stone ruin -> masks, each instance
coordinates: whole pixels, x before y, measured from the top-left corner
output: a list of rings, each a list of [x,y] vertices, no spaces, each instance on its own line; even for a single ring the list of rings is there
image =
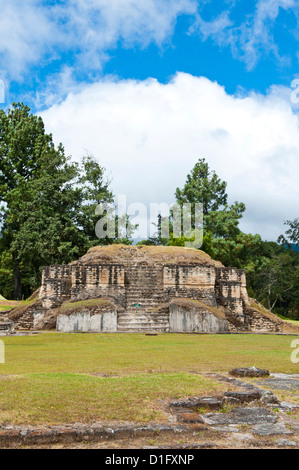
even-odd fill
[[[281,331],[283,323],[277,316],[268,311],[247,296],[245,270],[225,267],[200,250],[178,247],[109,245],[95,247],[77,261],[64,265],[45,267],[42,274],[42,284],[37,298],[25,308],[11,312],[10,319],[14,321],[16,329],[55,329],[64,332],[144,332],[150,334],[161,332],[202,333],[218,333],[255,331],[274,332]]]

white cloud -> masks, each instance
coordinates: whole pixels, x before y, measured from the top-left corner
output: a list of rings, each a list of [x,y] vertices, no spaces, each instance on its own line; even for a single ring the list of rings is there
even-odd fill
[[[26,0],[26,2],[0,0],[0,42],[1,74],[14,79],[20,79],[22,74],[27,68],[28,65],[37,61],[48,53],[55,36],[55,43],[59,39],[61,35],[55,24],[51,24],[44,10],[36,0]]]
[[[298,217],[299,129],[297,115],[292,111],[290,101],[286,100],[281,87],[272,89],[266,96],[255,94],[240,97],[228,95],[220,85],[203,77],[196,77],[179,72],[168,84],[162,84],[153,79],[142,81],[126,81],[106,80],[87,86],[79,92],[70,94],[62,104],[53,106],[42,114],[48,132],[52,132],[55,140],[64,144],[67,153],[78,159],[88,151],[113,175],[112,187],[115,194],[126,194],[129,202],[174,202],[175,187],[182,187],[189,172],[200,157],[205,157],[210,165],[222,179],[228,182],[228,191],[230,202],[237,200],[244,202],[248,208],[241,227],[248,232],[261,233],[264,238],[274,240],[284,231],[283,220]]]
[[[289,58],[280,56],[279,48],[274,37],[273,30],[281,10],[291,10],[298,19],[298,0],[257,0],[253,14],[242,18],[242,21],[238,24],[230,19],[231,8],[225,10],[215,18],[209,21],[205,21],[199,13],[197,16],[197,20],[191,28],[191,32],[198,30],[204,40],[210,37],[217,44],[222,47],[227,46],[231,47],[232,52],[235,57],[242,60],[246,63],[248,70],[253,69],[264,54],[272,54],[279,63],[287,62]]]
[[[54,77],[50,77],[50,82],[64,73],[64,66],[90,80],[95,72],[99,72],[109,58],[109,51],[119,45],[125,48],[133,47],[146,48],[150,43],[162,47],[171,42],[177,20],[180,15],[189,15],[194,24],[190,29],[190,34],[200,31],[203,40],[211,38],[220,46],[229,46],[235,57],[245,61],[249,69],[253,68],[264,53],[272,53],[278,61],[282,60],[273,36],[273,30],[281,9],[292,11],[299,19],[298,0],[257,0],[254,14],[250,17],[244,16],[238,24],[233,21],[231,15],[235,2],[230,0],[224,3],[225,8],[222,12],[217,5],[217,16],[212,21],[205,21],[198,12],[204,3],[200,0],[71,0],[65,2],[51,2],[52,5],[41,0],[27,0],[23,2],[16,0],[0,0],[0,74],[2,79],[13,80],[25,80],[29,76],[30,66],[37,66],[40,71],[47,65],[54,63],[56,70]]]
[[[161,44],[173,31],[174,24],[178,15],[185,13],[194,13],[196,9],[196,2],[192,0],[178,0],[174,2],[171,0],[142,0],[108,0],[86,0],[74,1],[69,2],[68,13],[71,26],[75,25],[76,30],[82,29],[82,35],[80,39],[82,42],[91,46],[98,45],[102,48],[114,44],[117,40],[121,39],[128,44],[136,43],[146,45],[152,41]]]
[[[6,75],[11,79],[21,79],[31,65],[38,65],[42,68],[48,61],[59,60],[61,55],[65,53],[72,54],[72,67],[86,68],[87,73],[100,69],[107,59],[106,50],[115,47],[119,41],[126,47],[138,45],[144,47],[153,42],[160,46],[172,36],[177,17],[182,14],[195,14],[197,4],[195,0],[141,0],[72,0],[61,3],[55,3],[51,6],[41,0],[27,0],[23,2],[16,0],[0,0],[0,57],[3,63],[1,73]]]
[[[244,52],[244,57],[250,69],[254,67],[259,59],[263,51],[272,52],[278,60],[283,60],[279,53],[278,46],[276,45],[272,30],[274,24],[279,14],[281,9],[287,10],[292,9],[296,6],[296,0],[259,0],[257,3],[252,24],[248,27],[243,28],[241,42],[242,42],[241,46]]]

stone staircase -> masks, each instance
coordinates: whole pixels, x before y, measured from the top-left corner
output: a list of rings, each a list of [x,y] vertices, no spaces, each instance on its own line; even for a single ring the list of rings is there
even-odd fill
[[[169,332],[169,305],[165,306],[161,306],[160,308],[151,310],[133,311],[125,312],[118,315],[118,332],[143,332],[147,333],[154,332]]]
[[[32,330],[34,327],[34,314],[38,311],[42,311],[42,309],[41,302],[38,300],[27,306],[29,307],[23,307],[21,312],[15,312],[17,313],[11,315],[11,317],[15,324],[15,328],[21,330]]]
[[[168,306],[163,306],[163,270],[159,267],[142,265],[140,266],[135,266],[127,270],[125,282],[126,286],[126,311],[118,315],[118,332],[164,332],[169,331],[169,310]]]
[[[0,336],[2,332],[3,333],[6,334],[10,334],[14,333],[14,323],[9,321],[0,321]]]
[[[140,265],[142,266],[137,266],[127,269],[125,278],[126,292],[126,311],[134,310],[138,306],[145,309],[157,307],[163,300],[163,272],[161,267],[148,266]]]

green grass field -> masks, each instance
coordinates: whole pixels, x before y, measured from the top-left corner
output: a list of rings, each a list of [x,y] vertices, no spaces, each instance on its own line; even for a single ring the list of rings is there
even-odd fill
[[[273,372],[299,373],[299,365],[291,362],[291,341],[299,336],[267,335],[199,335],[161,334],[157,336],[148,336],[141,334],[62,334],[51,332],[36,335],[1,337],[5,347],[5,363],[0,365],[0,424],[54,424],[95,421],[132,421],[137,422],[166,421],[165,404],[172,399],[192,395],[218,394],[223,390],[224,385],[201,374],[212,372],[226,373],[234,367],[251,366],[266,368]]]
[[[16,301],[8,301],[3,299],[2,301],[0,298],[0,313],[3,312],[5,313],[6,311],[10,310],[15,307],[21,304],[22,304],[22,302]]]

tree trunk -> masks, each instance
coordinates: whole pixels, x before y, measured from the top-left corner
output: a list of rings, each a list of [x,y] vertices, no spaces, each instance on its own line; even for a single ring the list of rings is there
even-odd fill
[[[21,277],[20,268],[19,266],[20,262],[17,258],[17,260],[15,260],[14,271],[14,278],[15,282],[14,289],[14,300],[21,300]]]

